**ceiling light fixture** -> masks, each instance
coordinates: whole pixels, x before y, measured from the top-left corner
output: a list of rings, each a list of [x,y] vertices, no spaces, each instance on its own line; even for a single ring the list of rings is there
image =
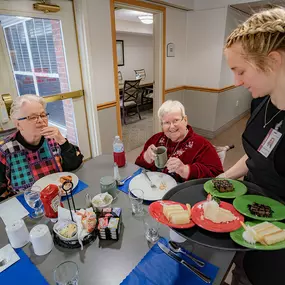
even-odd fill
[[[151,14],[147,14],[149,15],[144,15],[138,16],[139,20],[144,24],[152,24],[153,22],[153,15]]]

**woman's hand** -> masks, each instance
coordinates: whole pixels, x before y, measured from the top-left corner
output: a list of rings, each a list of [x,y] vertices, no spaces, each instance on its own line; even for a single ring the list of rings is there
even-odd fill
[[[179,158],[171,157],[167,162],[166,166],[169,172],[173,172],[176,173],[182,177],[182,178],[187,179],[189,176],[189,172],[190,170],[187,164],[186,166]]]
[[[42,129],[40,134],[46,138],[47,139],[53,139],[60,145],[64,144],[66,141],[66,140],[62,135],[57,127],[49,126],[47,127],[45,127]]]
[[[151,144],[145,152],[144,155],[144,159],[147,163],[151,164],[155,160],[156,156],[155,152],[157,148],[156,147],[156,146],[152,144],[152,146]]]

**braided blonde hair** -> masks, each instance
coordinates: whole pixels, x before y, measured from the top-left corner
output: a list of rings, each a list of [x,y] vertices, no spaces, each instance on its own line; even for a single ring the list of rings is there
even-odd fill
[[[256,13],[243,23],[236,28],[228,37],[226,42],[225,49],[230,48],[233,44],[238,42],[241,43],[244,53],[245,58],[250,62],[256,65],[257,68],[264,71],[270,71],[268,54],[273,51],[285,51],[285,9],[281,8],[276,8]]]

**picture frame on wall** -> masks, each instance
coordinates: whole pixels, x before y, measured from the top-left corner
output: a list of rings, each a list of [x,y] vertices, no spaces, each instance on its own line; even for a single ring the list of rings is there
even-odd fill
[[[117,56],[118,66],[124,66],[124,41],[122,40],[117,40],[116,43],[117,52]]]
[[[168,43],[167,46],[167,57],[175,57],[175,47],[174,43]]]

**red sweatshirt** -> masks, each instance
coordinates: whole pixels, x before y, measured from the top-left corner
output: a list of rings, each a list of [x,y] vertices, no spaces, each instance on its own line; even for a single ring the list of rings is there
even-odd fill
[[[167,147],[168,158],[173,157],[179,158],[185,165],[188,165],[190,171],[187,179],[182,178],[177,174],[174,175],[174,178],[178,181],[186,181],[192,179],[197,179],[201,178],[214,177],[222,173],[223,173],[223,168],[219,157],[215,149],[208,140],[199,135],[194,132],[192,128],[188,125],[187,127],[189,131],[186,137],[177,146],[178,142],[173,142],[169,139],[166,136],[163,132],[158,133],[154,135],[146,142],[143,150],[137,159],[135,163],[140,166],[153,171],[158,171],[154,163],[148,164],[144,159],[144,153],[148,148],[152,144],[156,146],[163,146]],[[163,172],[168,173],[167,168],[164,168]]]

